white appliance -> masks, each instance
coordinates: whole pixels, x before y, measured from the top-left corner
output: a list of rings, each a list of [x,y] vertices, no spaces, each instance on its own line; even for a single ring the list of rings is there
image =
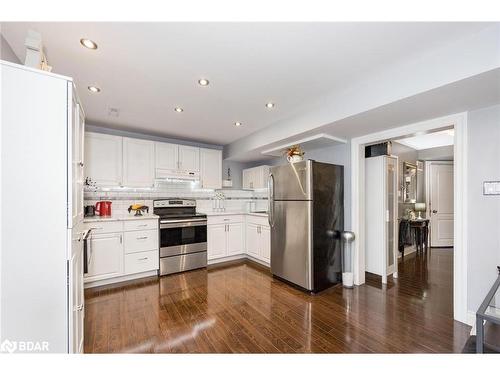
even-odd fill
[[[82,232],[83,210],[83,156],[84,114],[76,96],[72,79],[19,65],[1,61],[1,147],[3,156],[1,160],[1,204],[2,210],[1,233],[0,336],[0,343],[9,340],[13,350],[67,353],[83,352],[83,322],[84,312],[83,289],[83,241],[86,234]]]
[[[382,276],[382,283],[387,284],[387,277],[392,274],[395,279],[398,275],[397,253],[397,202],[398,158],[393,156],[378,156],[365,159],[365,240],[366,262],[366,271]]]

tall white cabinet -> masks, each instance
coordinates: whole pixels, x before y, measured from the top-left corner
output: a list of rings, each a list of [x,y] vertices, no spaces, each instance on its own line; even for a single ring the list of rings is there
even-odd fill
[[[39,342],[41,351],[56,352],[80,352],[83,348],[83,320],[84,314],[83,287],[83,232],[82,228],[83,196],[81,189],[83,182],[83,147],[84,115],[75,93],[72,79],[15,64],[1,61],[1,116],[2,130],[1,145],[2,153],[9,156],[1,159],[1,178],[2,209],[8,213],[8,220],[1,220],[2,250],[0,296],[0,340]],[[29,213],[37,213],[42,219],[30,224]]]
[[[382,276],[382,283],[386,284],[388,276],[392,274],[396,279],[398,270],[397,243],[397,201],[398,159],[393,156],[379,156],[365,159],[365,231],[366,271]]]

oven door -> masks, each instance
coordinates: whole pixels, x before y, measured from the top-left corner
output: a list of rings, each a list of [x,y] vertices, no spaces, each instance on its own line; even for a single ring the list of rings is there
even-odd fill
[[[160,257],[172,256],[198,252],[207,251],[207,222],[206,218],[202,218],[198,219],[184,219],[160,220]]]

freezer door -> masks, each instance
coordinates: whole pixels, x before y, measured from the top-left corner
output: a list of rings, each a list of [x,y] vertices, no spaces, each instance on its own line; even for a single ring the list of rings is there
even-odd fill
[[[271,228],[271,268],[272,274],[308,290],[313,290],[312,273],[312,221],[311,217],[312,209],[312,201],[273,201],[274,216],[273,225]]]
[[[312,198],[311,174],[312,170],[312,160],[308,160],[296,163],[291,163],[281,166],[272,167],[270,170],[270,181],[272,193],[272,198],[275,200],[311,200]]]

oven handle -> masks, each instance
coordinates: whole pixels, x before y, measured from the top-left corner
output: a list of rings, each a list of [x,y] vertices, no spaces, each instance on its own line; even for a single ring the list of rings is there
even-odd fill
[[[207,225],[207,220],[205,219],[188,219],[186,220],[161,220],[160,223],[160,229],[173,228],[185,227],[196,226],[202,226]]]

